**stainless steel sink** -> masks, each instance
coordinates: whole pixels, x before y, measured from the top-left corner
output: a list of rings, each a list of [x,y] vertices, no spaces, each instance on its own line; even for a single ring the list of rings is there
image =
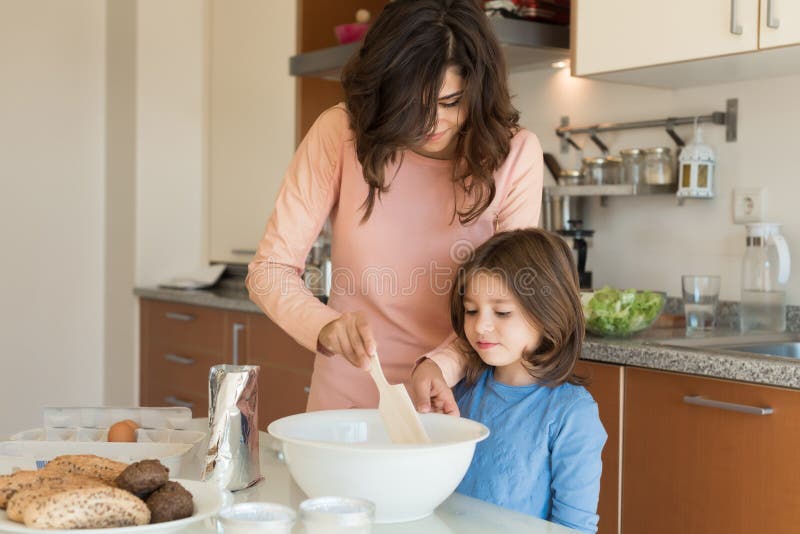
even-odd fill
[[[791,333],[782,334],[735,334],[723,336],[691,337],[654,341],[658,345],[677,346],[695,348],[712,349],[770,356],[775,356],[800,359],[800,335]]]

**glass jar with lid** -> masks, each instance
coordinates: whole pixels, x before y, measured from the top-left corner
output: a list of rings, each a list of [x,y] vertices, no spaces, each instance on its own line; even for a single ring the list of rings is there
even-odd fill
[[[622,183],[631,184],[635,185],[643,182],[644,164],[644,150],[637,148],[628,148],[620,151],[622,162]]]
[[[675,183],[674,165],[670,148],[666,147],[656,147],[644,149],[644,176],[647,184],[656,185],[666,185]]]
[[[620,158],[612,156],[604,157],[587,157],[582,159],[582,173],[587,184],[603,185],[604,184],[616,184],[620,183],[622,162]]]

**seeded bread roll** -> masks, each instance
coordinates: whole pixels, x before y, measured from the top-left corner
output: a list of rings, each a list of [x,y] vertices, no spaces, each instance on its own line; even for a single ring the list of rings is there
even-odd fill
[[[44,470],[32,471],[25,470],[8,475],[0,476],[0,509],[6,509],[8,501],[16,492],[28,489],[36,488],[49,483],[58,484],[63,485],[72,481],[81,482],[88,477],[60,472],[56,470],[48,471]],[[90,478],[98,483],[103,483],[98,479]]]
[[[130,493],[117,488],[107,487],[89,487],[91,488],[70,489],[47,495],[30,503],[23,512],[24,523],[27,527],[40,529],[113,528],[148,524],[150,520],[150,512],[144,502]]]
[[[93,455],[63,455],[55,458],[47,463],[44,470],[51,472],[55,471],[63,473],[78,474],[98,478],[107,482],[112,483],[127,466],[128,464]]]
[[[46,478],[40,479],[40,483],[35,485],[31,488],[18,491],[13,494],[8,501],[7,506],[7,516],[10,520],[18,522],[23,522],[23,514],[25,509],[28,505],[36,500],[48,495],[69,489],[74,489],[90,487],[102,487],[108,485],[99,479],[77,475],[65,475],[60,478]]]

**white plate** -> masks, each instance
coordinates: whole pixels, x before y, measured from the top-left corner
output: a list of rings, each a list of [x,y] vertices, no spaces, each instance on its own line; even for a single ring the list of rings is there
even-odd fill
[[[174,479],[182,484],[193,496],[195,510],[193,515],[187,518],[168,522],[128,527],[96,529],[55,530],[33,529],[9,520],[4,510],[0,511],[0,532],[10,532],[30,534],[37,533],[47,534],[60,533],[83,534],[146,534],[153,533],[164,534],[177,530],[206,519],[217,514],[226,500],[223,492],[214,484],[182,479]]]

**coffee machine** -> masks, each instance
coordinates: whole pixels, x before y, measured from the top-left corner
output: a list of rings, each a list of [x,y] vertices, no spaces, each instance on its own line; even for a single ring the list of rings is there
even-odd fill
[[[592,289],[592,273],[586,270],[586,262],[588,249],[591,245],[592,238],[594,234],[594,230],[584,229],[582,220],[578,219],[572,219],[568,221],[568,227],[557,231],[567,242],[572,250],[574,260],[576,263],[579,279],[579,285],[581,289]]]

